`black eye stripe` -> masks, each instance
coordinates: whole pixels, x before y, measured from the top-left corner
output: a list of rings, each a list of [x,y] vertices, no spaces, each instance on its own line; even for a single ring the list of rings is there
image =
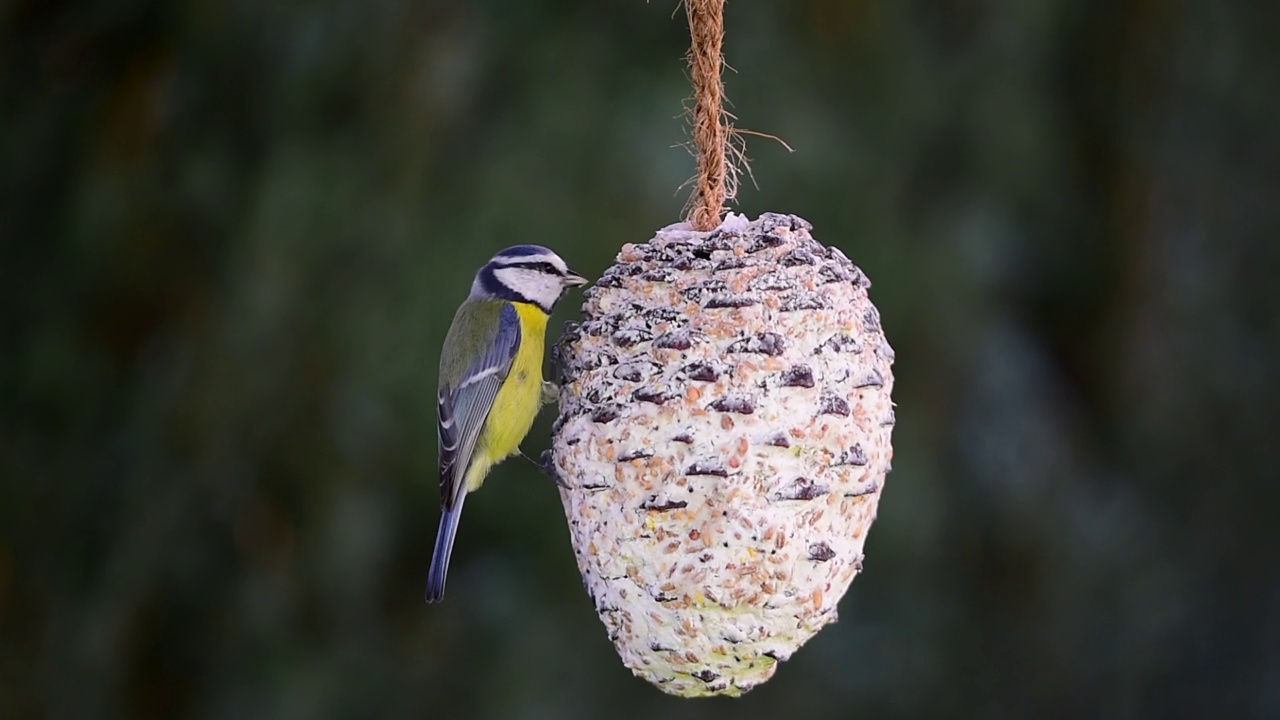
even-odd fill
[[[557,276],[563,274],[555,266],[548,262],[540,261],[538,262],[527,262],[517,263],[508,267],[518,267],[518,268],[534,270]]]

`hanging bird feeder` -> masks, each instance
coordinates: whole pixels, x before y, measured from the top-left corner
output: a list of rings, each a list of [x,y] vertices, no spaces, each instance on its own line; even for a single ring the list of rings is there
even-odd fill
[[[585,298],[582,323],[569,328],[556,350],[561,389],[549,464],[566,486],[560,490],[577,563],[595,608],[626,667],[666,692],[680,696],[737,695],[767,680],[800,646],[837,617],[837,605],[863,565],[863,548],[891,462],[893,355],[868,292],[869,280],[840,250],[817,242],[807,221],[793,215],[721,216],[734,171],[727,161],[733,132],[723,114],[720,80],[723,0],[685,0],[694,41],[690,59],[695,85],[694,133],[698,148],[699,178],[688,221],[662,229],[648,243],[627,245]]]

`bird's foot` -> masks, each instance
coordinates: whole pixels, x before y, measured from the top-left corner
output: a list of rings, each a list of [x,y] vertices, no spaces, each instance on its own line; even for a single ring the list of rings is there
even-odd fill
[[[563,478],[555,467],[551,450],[545,450],[540,456],[540,460],[535,460],[524,453],[523,450],[519,450],[520,456],[527,460],[536,467],[543,473],[555,481],[556,485],[567,490],[572,488]]]

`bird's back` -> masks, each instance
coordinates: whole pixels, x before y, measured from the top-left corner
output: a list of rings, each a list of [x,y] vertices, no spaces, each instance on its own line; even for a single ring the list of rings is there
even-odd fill
[[[486,354],[493,341],[493,333],[499,325],[502,307],[508,303],[498,300],[478,300],[468,299],[459,306],[447,334],[441,351],[438,382],[440,389],[448,388],[455,390],[473,362]]]

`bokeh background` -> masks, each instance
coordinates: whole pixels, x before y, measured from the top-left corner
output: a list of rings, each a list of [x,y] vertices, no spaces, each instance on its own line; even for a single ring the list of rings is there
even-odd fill
[[[775,679],[738,700],[676,701],[631,676],[617,659],[578,579],[559,502],[549,481],[518,460],[503,465],[466,513],[444,605],[425,606],[422,591],[438,515],[433,397],[438,346],[475,269],[497,249],[519,241],[553,245],[581,271],[598,276],[619,248],[679,219],[693,162],[683,149],[686,25],[675,1],[7,0],[0,9],[0,718],[769,718],[1147,718],[1280,716],[1279,452],[1280,254],[1280,4],[1130,0],[807,0],[728,3],[728,90],[742,127],[782,136],[796,151],[752,137],[755,183],[745,183],[737,210],[799,213],[867,272],[897,358],[895,461],[861,575],[841,604],[841,618],[781,667]],[[532,455],[550,444],[546,416],[524,445]],[[577,314],[576,299],[557,312],[553,328]]]

